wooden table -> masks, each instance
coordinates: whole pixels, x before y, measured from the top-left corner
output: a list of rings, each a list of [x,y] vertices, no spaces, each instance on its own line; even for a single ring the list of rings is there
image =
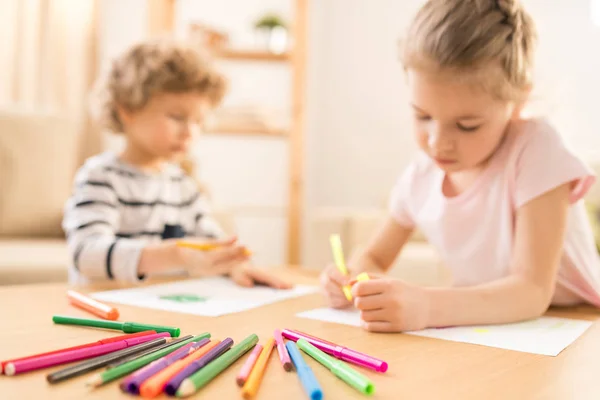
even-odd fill
[[[374,381],[376,388],[374,399],[596,399],[600,397],[600,324],[596,323],[579,339],[556,357],[543,356],[400,334],[375,334],[351,327],[295,317],[298,312],[322,306],[322,299],[316,294],[277,303],[242,313],[210,318],[119,305],[121,320],[153,323],[180,327],[183,335],[208,331],[216,338],[232,337],[236,341],[256,332],[262,343],[277,328],[296,328],[387,360],[390,367],[386,374],[359,369]],[[65,296],[66,284],[42,284],[0,288],[0,302],[2,310],[0,322],[0,359],[7,359],[97,340],[116,335],[112,332],[79,327],[54,325],[51,321],[52,314],[89,315],[68,305]],[[129,399],[133,397],[121,393],[115,381],[94,391],[84,386],[87,375],[52,386],[46,383],[45,375],[54,368],[12,377],[0,376],[0,399]],[[295,373],[284,372],[277,356],[273,353],[257,399],[307,399]],[[243,361],[239,360],[195,396],[210,399],[241,399],[234,378]],[[360,394],[339,380],[313,360],[306,357],[324,389],[325,399],[343,400],[364,398]],[[550,311],[549,315],[592,320],[598,320],[600,312],[587,307]],[[307,272],[282,271],[281,273],[298,283],[317,284],[316,278]],[[98,285],[85,290],[114,288],[114,285]]]

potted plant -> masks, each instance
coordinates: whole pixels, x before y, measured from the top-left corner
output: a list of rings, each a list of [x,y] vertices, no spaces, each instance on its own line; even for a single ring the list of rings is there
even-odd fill
[[[281,17],[276,14],[268,13],[259,18],[254,24],[258,46],[266,49],[267,51],[279,54],[283,53],[287,50],[288,40],[288,31],[287,26]]]

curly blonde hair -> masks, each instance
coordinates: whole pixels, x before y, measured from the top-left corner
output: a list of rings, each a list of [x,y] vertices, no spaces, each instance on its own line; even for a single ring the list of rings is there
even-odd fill
[[[206,97],[214,107],[220,103],[226,91],[227,86],[225,78],[212,67],[211,60],[198,49],[187,44],[166,39],[161,39],[136,44],[114,60],[107,74],[98,79],[92,92],[91,105],[91,113],[100,125],[116,133],[123,133],[123,124],[117,111],[119,107],[134,111],[143,108],[152,96],[161,93],[173,93],[196,92]]]
[[[502,100],[519,100],[531,89],[534,53],[537,36],[534,22],[518,0],[429,0],[419,11],[410,26],[403,50],[402,59],[405,68],[434,68],[444,71],[464,73],[470,77],[475,77],[479,83],[496,97]]]

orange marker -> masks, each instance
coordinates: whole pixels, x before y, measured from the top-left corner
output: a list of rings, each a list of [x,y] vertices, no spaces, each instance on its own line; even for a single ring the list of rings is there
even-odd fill
[[[162,393],[168,381],[181,371],[188,365],[201,357],[221,342],[217,339],[216,341],[212,341],[184,358],[175,362],[166,368],[146,380],[139,388],[141,396],[145,398],[152,398],[157,396]]]
[[[261,382],[268,363],[269,357],[272,352],[274,346],[275,340],[272,336],[266,343],[258,359],[247,380],[242,389],[242,395],[245,399],[249,399],[255,396],[258,391]]]
[[[211,251],[222,247],[222,245],[215,243],[198,243],[190,242],[182,240],[177,241],[177,246],[189,248],[201,251]],[[244,247],[244,254],[251,257],[252,253],[249,249],[245,248]]]
[[[70,304],[85,310],[101,318],[109,320],[117,320],[119,317],[119,313],[117,309],[109,306],[105,304],[99,302],[89,297],[75,291],[69,290],[67,294]]]

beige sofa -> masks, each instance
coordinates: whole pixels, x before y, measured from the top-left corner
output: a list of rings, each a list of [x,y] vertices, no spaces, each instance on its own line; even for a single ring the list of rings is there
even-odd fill
[[[20,109],[0,110],[0,284],[65,280],[67,256],[60,226],[63,205],[70,192],[79,152],[79,141],[76,134],[76,123],[64,117],[48,113],[36,112]]]

